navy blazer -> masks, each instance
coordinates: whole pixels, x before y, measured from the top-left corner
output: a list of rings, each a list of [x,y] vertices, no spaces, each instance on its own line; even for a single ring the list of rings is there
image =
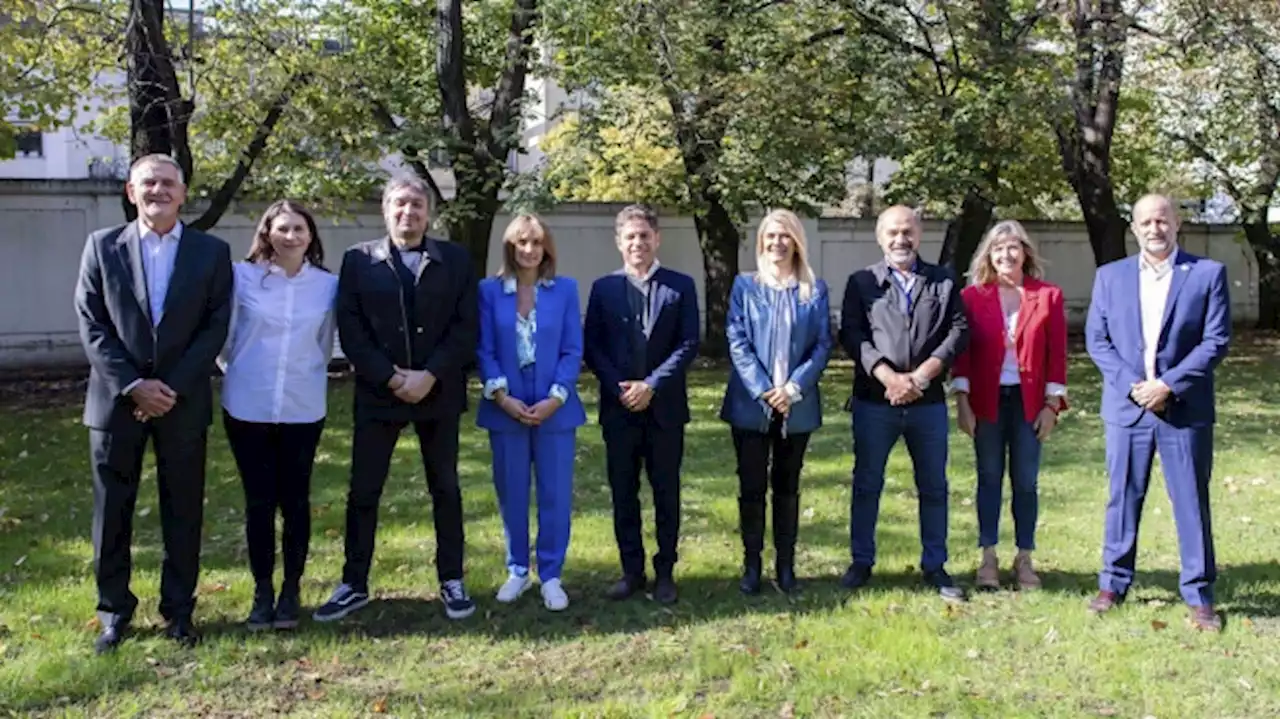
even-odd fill
[[[634,321],[628,299],[628,278],[621,270],[596,280],[591,289],[585,321],[585,361],[600,381],[599,421],[602,426],[626,420],[633,414],[620,403],[620,383],[629,380],[644,380],[656,389],[647,412],[659,428],[678,426],[689,422],[686,374],[696,356],[699,344],[699,312],[695,284],[690,276],[660,266],[651,280],[649,314],[650,326],[644,377],[630,377],[632,325]]]
[[[485,383],[505,377],[509,393],[519,397],[532,396],[537,401],[547,397],[552,386],[559,384],[569,393],[565,403],[538,427],[551,432],[571,430],[585,423],[585,413],[577,391],[577,382],[582,361],[583,347],[578,285],[572,277],[558,277],[538,288],[535,306],[536,317],[534,383],[532,388],[525,387],[518,357],[517,318],[517,293],[505,291],[503,277],[491,277],[479,282],[480,339],[477,354],[481,382]],[[482,399],[477,412],[476,425],[494,432],[515,432],[527,429],[525,425],[514,419],[489,399]]]
[[[719,417],[737,428],[767,433],[773,414],[772,408],[760,397],[773,387],[770,349],[775,329],[771,322],[770,291],[752,273],[737,276],[732,289],[726,329],[730,357],[733,365]],[[830,330],[828,286],[819,279],[808,302],[799,301],[798,288],[790,291],[796,301],[796,314],[790,337],[788,382],[793,382],[800,388],[801,400],[792,406],[785,422],[786,431],[793,433],[810,433],[822,425],[821,397],[818,383],[828,361],[832,345]]]
[[[1179,251],[1175,257],[1155,362],[1155,373],[1173,392],[1161,418],[1173,426],[1186,427],[1212,424],[1216,419],[1213,371],[1227,353],[1231,330],[1229,294],[1225,267],[1221,263]],[[1101,416],[1108,423],[1124,426],[1136,425],[1146,411],[1129,397],[1132,385],[1146,379],[1140,301],[1139,256],[1130,256],[1097,269],[1086,326],[1087,350],[1104,377]]]

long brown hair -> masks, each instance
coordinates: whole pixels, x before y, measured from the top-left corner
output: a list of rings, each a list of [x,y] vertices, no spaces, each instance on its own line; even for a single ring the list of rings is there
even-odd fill
[[[1000,241],[1009,238],[1018,239],[1024,251],[1023,270],[1024,275],[1043,280],[1044,260],[1040,257],[1036,245],[1030,238],[1022,224],[1015,220],[1004,220],[996,224],[987,232],[973,255],[969,271],[970,284],[976,286],[986,285],[997,280],[997,272],[991,260],[991,250]]]
[[[245,259],[250,262],[269,262],[273,260],[275,253],[270,241],[270,233],[272,224],[276,218],[285,213],[295,214],[303,218],[310,234],[310,242],[305,252],[305,259],[315,267],[327,271],[323,264],[324,251],[314,218],[301,204],[284,198],[273,203],[266,209],[259,222],[249,251]]]
[[[502,263],[497,272],[498,277],[516,277],[518,265],[515,257],[516,245],[520,239],[531,236],[540,238],[544,254],[538,269],[538,279],[554,279],[556,272],[556,249],[554,239],[550,230],[538,216],[533,214],[521,214],[512,219],[504,232],[502,244],[503,248]]]

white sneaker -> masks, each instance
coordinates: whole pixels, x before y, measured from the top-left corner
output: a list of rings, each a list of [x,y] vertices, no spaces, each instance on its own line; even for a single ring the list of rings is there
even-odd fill
[[[559,579],[554,579],[544,582],[541,586],[541,593],[543,597],[545,607],[551,611],[556,612],[565,610],[569,604],[568,596],[562,587]]]
[[[501,587],[497,593],[496,600],[501,603],[513,603],[532,585],[532,578],[527,574],[523,576],[511,573],[506,581]]]

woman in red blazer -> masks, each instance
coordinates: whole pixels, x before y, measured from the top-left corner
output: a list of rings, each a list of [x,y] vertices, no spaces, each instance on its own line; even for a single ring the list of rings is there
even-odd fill
[[[1031,562],[1038,508],[1037,485],[1041,445],[1054,428],[1066,394],[1066,322],[1062,289],[1042,280],[1042,263],[1024,228],[1016,221],[1001,221],[987,233],[974,256],[969,273],[971,284],[961,292],[970,329],[969,347],[957,359],[952,372],[959,427],[974,440],[977,469],[977,507],[982,561],[974,582],[980,590],[999,588],[999,570],[996,552],[1006,456],[1012,488],[1012,511],[1018,552],[1011,566],[1021,589],[1037,589],[1041,584]]]

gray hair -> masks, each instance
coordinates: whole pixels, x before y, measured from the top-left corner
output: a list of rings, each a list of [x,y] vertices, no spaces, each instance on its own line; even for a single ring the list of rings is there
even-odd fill
[[[149,165],[165,165],[174,169],[178,174],[180,183],[185,186],[185,173],[178,161],[168,154],[158,153],[153,153],[142,156],[137,159],[130,165],[128,177],[131,181],[136,171],[142,167]]]
[[[398,174],[391,177],[384,186],[381,201],[384,206],[393,193],[402,189],[411,189],[430,202],[431,194],[427,181],[413,174]]]
[[[615,225],[615,232],[619,234],[626,223],[632,220],[644,220],[654,232],[658,232],[659,226],[657,213],[652,207],[646,204],[632,204],[622,209],[617,215]]]

